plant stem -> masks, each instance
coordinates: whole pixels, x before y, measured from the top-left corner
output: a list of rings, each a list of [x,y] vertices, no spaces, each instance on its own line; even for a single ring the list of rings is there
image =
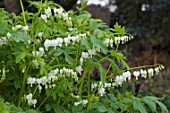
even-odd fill
[[[106,73],[105,74],[105,79],[107,75],[113,63],[110,63],[109,68],[108,68]]]
[[[87,112],[89,112],[90,108],[90,97],[91,93],[90,95],[91,89],[91,81],[90,70],[88,73],[88,101]]]
[[[80,81],[81,81],[80,88],[79,87],[78,96],[79,94],[81,98],[83,85],[84,83],[84,79],[87,72],[85,69],[84,72]]]
[[[144,68],[150,68],[155,67],[160,65],[161,64],[156,64],[154,65],[148,65],[136,67],[129,68],[129,70],[139,69]]]
[[[24,24],[27,25],[25,15],[23,4],[22,0],[20,0],[20,4],[22,11],[22,15],[24,20]]]
[[[75,68],[77,65],[79,53],[81,49],[81,45],[80,42],[77,50],[76,59]]]
[[[58,57],[56,59],[59,66],[60,69],[60,63]]]
[[[8,40],[8,41],[11,51],[14,52],[14,50],[10,41],[8,37],[5,38]]]
[[[21,89],[19,96],[19,99],[18,106],[20,106],[22,96],[25,88],[27,76],[27,70],[24,74],[24,76]]]
[[[57,102],[58,106],[60,103],[61,97],[59,97]]]
[[[91,79],[90,72],[89,70],[88,75],[88,97],[90,94],[91,90],[90,86],[91,88],[91,81],[90,77]]]
[[[42,106],[45,101],[50,97],[48,95],[41,103],[38,107],[38,109]]]

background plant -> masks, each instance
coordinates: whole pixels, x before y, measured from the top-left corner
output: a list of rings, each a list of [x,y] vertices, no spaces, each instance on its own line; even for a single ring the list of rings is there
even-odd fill
[[[0,93],[5,100],[1,99],[0,110],[4,112],[17,112],[21,111],[30,112],[54,112],[58,113],[69,112],[131,112],[157,112],[157,106],[160,106],[162,112],[168,112],[165,106],[161,103],[159,98],[153,97],[136,97],[128,92],[124,95],[116,92],[116,87],[122,86],[124,82],[131,80],[133,78],[137,80],[141,77],[145,78],[150,77],[157,73],[164,68],[162,65],[152,65],[130,68],[126,62],[126,57],[118,51],[119,44],[123,44],[132,39],[133,39],[133,36],[127,33],[124,27],[121,27],[117,22],[114,26],[114,29],[110,28],[103,23],[102,20],[91,18],[91,14],[83,10],[88,2],[83,2],[81,8],[78,8],[77,16],[72,10],[67,12],[60,6],[51,2],[36,2],[30,1],[31,4],[35,5],[39,12],[34,13],[24,12],[23,8],[22,1],[20,0],[22,10],[23,10],[22,14],[19,17],[14,14],[9,14],[5,11],[1,9],[0,30],[1,39],[0,37],[1,54],[0,55],[1,63],[0,67],[1,71],[1,82]],[[109,67],[105,67],[102,63],[109,62]],[[4,100],[14,104],[4,103]],[[151,101],[147,101],[149,98]],[[36,111],[31,109],[36,109]]]

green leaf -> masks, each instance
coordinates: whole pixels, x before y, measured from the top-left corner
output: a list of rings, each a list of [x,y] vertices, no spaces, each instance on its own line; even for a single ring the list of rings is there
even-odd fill
[[[63,33],[67,30],[65,26],[64,25],[65,23],[61,21],[61,22],[57,23],[56,22],[54,27],[55,31],[57,31],[59,33]]]
[[[12,105],[12,107],[10,111],[10,113],[25,113],[27,112],[23,112],[22,108],[18,107],[17,107],[14,105]]]
[[[52,94],[53,100],[56,100],[57,98],[57,94],[56,96],[57,92],[53,91],[52,90]]]
[[[157,112],[156,109],[156,103],[150,99],[149,98],[145,98],[145,97],[141,100],[143,100],[143,102],[147,104],[151,110],[151,111],[156,113]]]
[[[151,96],[147,96],[143,98],[145,103],[147,99],[148,102],[148,100],[152,100],[150,102],[152,101],[158,104],[162,110],[162,112],[168,113],[168,109],[167,108],[163,103],[159,101],[159,98]],[[155,104],[154,106],[152,102],[152,104],[150,103],[149,102],[150,106],[153,106],[149,108],[153,108],[151,109],[155,110]],[[149,106],[149,105],[148,104],[148,106]]]
[[[80,104],[77,106],[73,106],[72,111],[72,113],[78,113],[82,111],[83,110],[83,106],[84,105]]]
[[[21,80],[18,78],[17,77],[14,81],[14,85],[16,89],[20,88],[21,86]]]
[[[15,61],[17,62],[15,63],[18,63],[23,59],[25,58],[27,53],[25,52],[19,52],[17,56]]]
[[[47,111],[51,111],[52,107],[50,104],[48,104],[45,106],[46,110]]]
[[[123,95],[119,92],[117,96],[117,97],[119,100],[123,100]]]
[[[117,52],[113,50],[111,53],[111,55],[117,59],[119,63],[120,61],[121,63],[121,60],[125,59],[124,55],[121,53],[117,53]],[[124,62],[123,61],[123,63],[124,63]]]
[[[66,62],[68,62],[68,64],[73,65],[74,60],[73,59],[70,55],[65,52],[64,53]]]
[[[123,60],[121,60],[122,65],[128,70],[130,69],[129,65]]]
[[[135,97],[133,97],[133,102],[134,100],[133,105],[135,111],[140,111],[140,113],[147,113],[146,109],[145,108],[143,103],[141,103],[139,99]]]
[[[60,56],[63,52],[64,51],[58,51],[60,52],[55,52],[54,55],[56,57]]]
[[[50,104],[52,107],[55,113],[71,113],[67,110],[65,109],[67,108],[62,107],[57,104]]]
[[[89,43],[88,38],[85,38],[81,40],[82,45],[85,45],[86,49],[88,50],[92,48],[90,42]]]
[[[155,101],[160,107],[161,108],[163,113],[168,113],[168,109],[167,108],[164,104],[159,101]]]
[[[107,47],[104,45],[102,41],[94,36],[92,36],[90,37],[92,44],[93,42],[93,46],[97,48],[98,47],[100,47],[103,53],[106,54],[108,51]]]
[[[33,28],[31,29],[35,29],[33,30],[37,32],[35,33],[43,32],[44,33],[43,36],[45,38],[49,38],[49,37],[52,32],[51,27],[50,29],[49,25],[46,25],[48,24],[41,19],[37,17],[34,17],[33,22],[33,26],[32,24]]]
[[[89,0],[83,0],[83,2],[81,4],[81,9],[84,10],[82,9],[86,8],[88,1]]]
[[[104,32],[103,31],[99,29],[95,29],[95,31],[94,31],[97,36],[97,37],[101,38],[104,37]]]
[[[108,111],[108,109],[104,106],[100,106],[99,108],[98,106],[98,111],[103,113],[104,112]]]
[[[106,72],[106,71],[101,64],[99,64],[99,68],[98,69],[100,73],[100,79],[102,82],[106,82],[106,74],[105,76]]]
[[[100,102],[95,102],[97,103],[92,103],[91,109],[92,108],[94,108],[92,109],[97,108],[101,106],[105,106]]]
[[[114,26],[114,31],[119,34],[123,36],[126,32],[125,33],[125,28],[124,27],[120,28],[122,27],[116,22],[116,24]]]
[[[104,106],[105,105],[99,102],[95,102],[97,103],[93,103],[91,107],[93,109],[97,109],[98,112],[105,112],[109,110]]]
[[[97,23],[94,19],[90,19],[90,32],[92,32],[98,28]]]
[[[58,48],[56,49],[58,50],[53,49],[52,48],[49,52],[50,55],[54,54],[55,57],[57,57],[61,55],[64,51],[62,49]]]
[[[45,64],[46,64],[44,60],[45,59],[39,58],[38,61],[40,65],[40,73],[41,75],[46,74],[47,74],[47,69],[46,71]]]
[[[25,112],[27,113],[38,113],[36,110],[30,109]]]
[[[109,98],[109,100],[113,101],[114,102],[118,100],[113,94],[108,94]]]
[[[88,0],[83,0],[81,4],[81,5],[80,9],[79,7],[76,7],[79,12],[83,11],[86,7],[88,2]]]
[[[115,113],[111,110],[108,110],[108,113]]]
[[[12,33],[13,38],[17,43],[20,42],[28,43],[28,40],[32,41],[32,38],[26,33],[22,31],[17,31],[19,32]]]

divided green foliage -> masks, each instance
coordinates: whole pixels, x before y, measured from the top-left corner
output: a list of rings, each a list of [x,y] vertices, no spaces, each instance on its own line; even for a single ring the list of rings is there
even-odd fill
[[[126,39],[121,39],[126,33],[125,28],[120,26],[117,22],[114,26],[114,29],[110,28],[100,19],[93,19],[91,14],[83,10],[87,4],[86,0],[81,4],[81,8],[76,8],[80,11],[76,13],[72,11],[67,12],[60,6],[50,1],[45,0],[45,2],[35,1],[30,1],[30,3],[36,7],[38,11],[35,13],[24,12],[20,15],[10,14],[0,8],[0,88],[0,95],[5,99],[0,99],[0,113],[81,113],[141,113],[158,112],[169,113],[166,107],[159,98],[149,96],[143,97],[135,96],[128,92],[124,93],[116,93],[119,91],[118,86],[123,86],[123,83],[127,81],[127,78],[120,77],[123,72],[131,71],[134,68],[130,68],[126,61],[126,57],[119,49],[115,37],[118,36],[119,40],[124,41]]]

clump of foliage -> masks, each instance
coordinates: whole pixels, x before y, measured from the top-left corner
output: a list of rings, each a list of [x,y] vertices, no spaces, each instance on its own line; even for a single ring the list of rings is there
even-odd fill
[[[87,113],[85,112],[94,113],[106,112],[110,113],[131,112],[139,113],[156,112],[160,111],[167,113],[168,111],[164,104],[162,104],[160,98],[149,96],[143,97],[135,96],[127,91],[125,94],[117,93],[116,88],[122,86],[126,82],[132,79],[147,78],[159,73],[165,67],[161,64],[136,67],[130,68],[126,62],[126,58],[123,54],[119,52],[119,45],[125,43],[133,38],[133,36],[127,33],[124,27],[121,27],[117,22],[114,26],[114,29],[108,27],[98,19],[93,19],[89,13],[83,10],[88,2],[83,2],[81,8],[78,8],[78,16],[72,11],[67,12],[60,6],[52,2],[44,1],[46,2],[29,2],[37,7],[38,11],[37,13],[22,12],[21,16],[17,16],[14,14],[9,14],[5,11],[1,9],[0,12],[0,51],[0,85],[0,94],[2,97],[0,100],[0,111],[3,113],[13,112],[34,113],[40,112],[63,113]],[[105,67],[102,63],[109,62],[109,67]],[[21,5],[24,10],[21,0],[20,0]]]

